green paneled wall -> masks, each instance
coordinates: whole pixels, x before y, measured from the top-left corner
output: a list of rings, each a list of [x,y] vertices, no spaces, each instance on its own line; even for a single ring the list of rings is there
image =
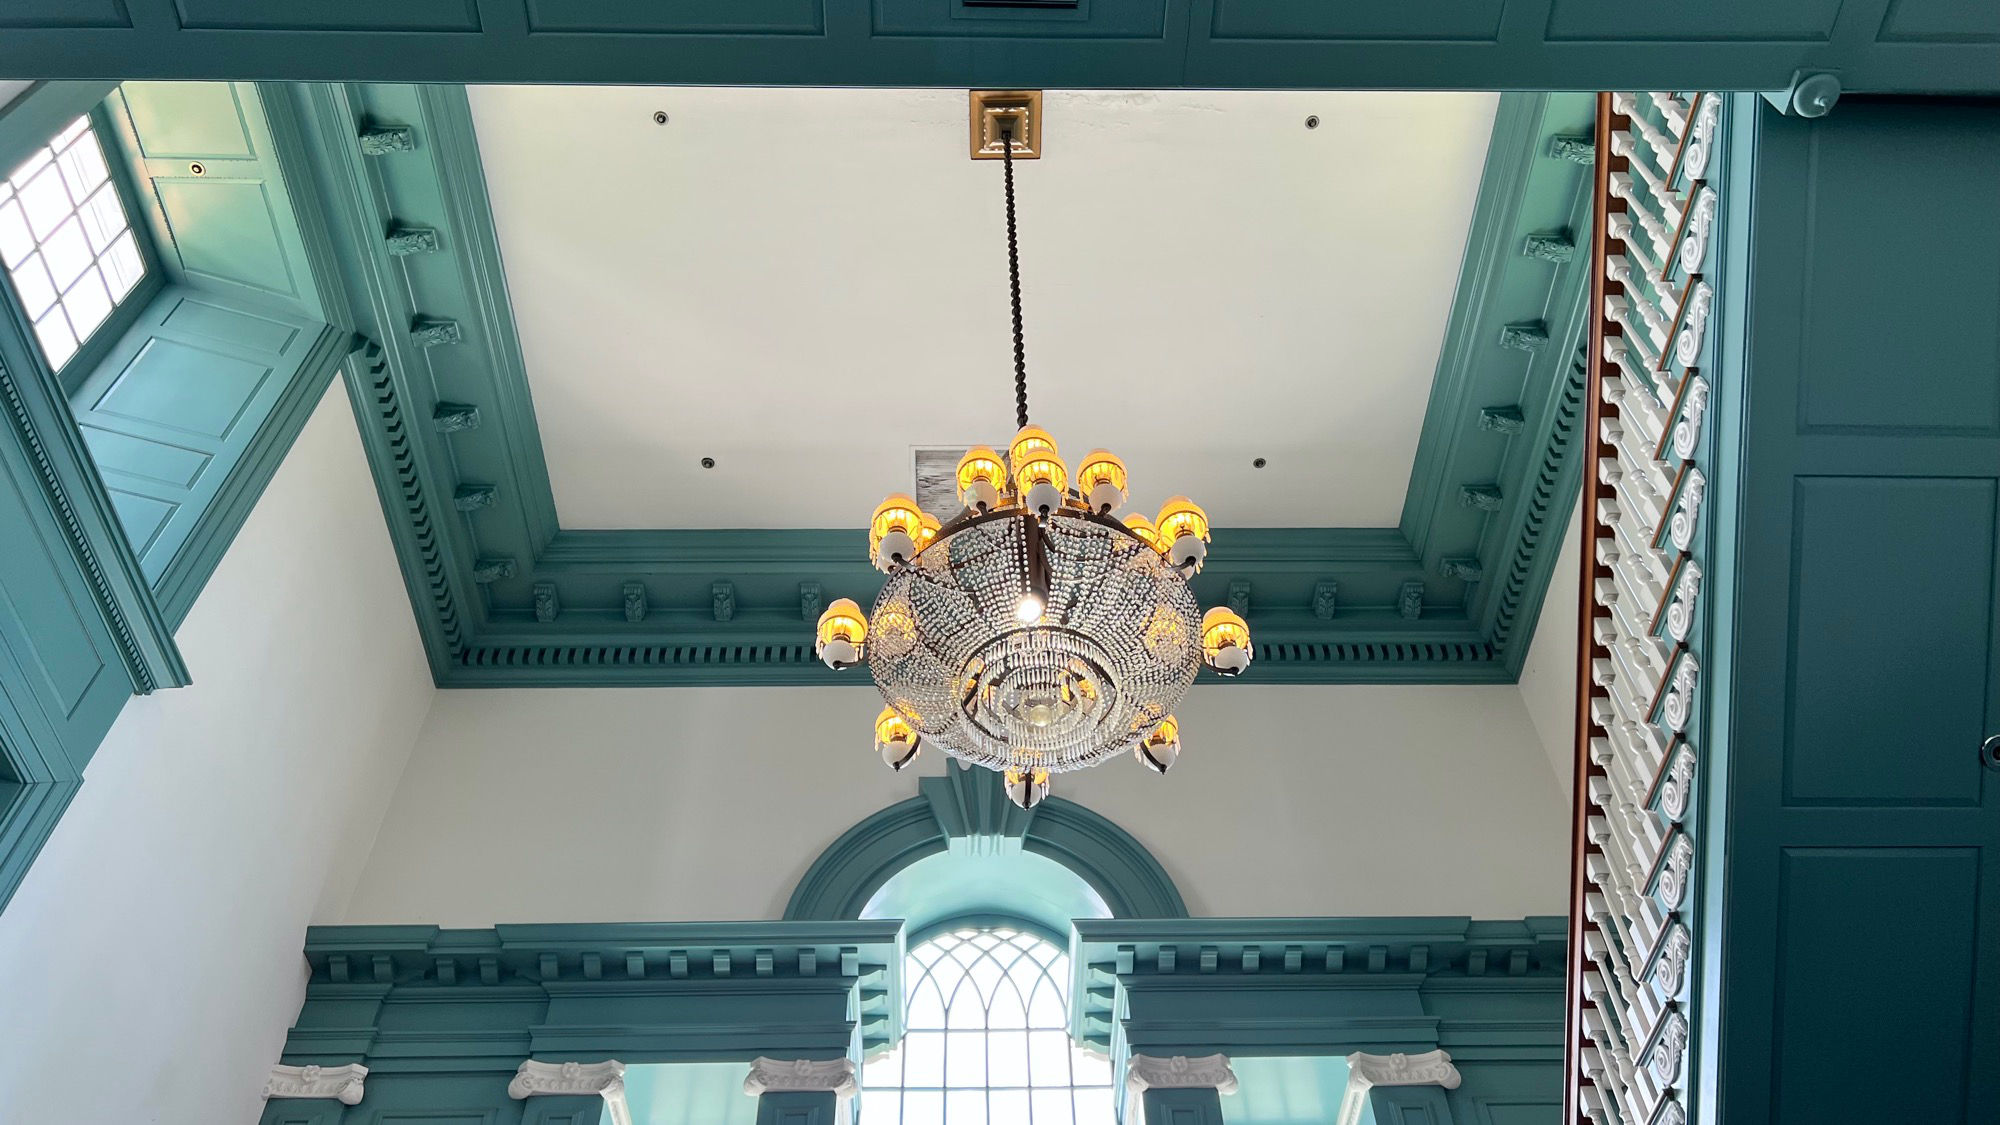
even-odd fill
[[[1715,517],[1723,529],[1713,674],[1726,755],[1706,813],[1726,839],[1708,850],[1712,899],[1699,955],[1705,1011],[1723,1013],[1702,1030],[1705,1119],[1796,1124],[1881,1116],[1921,1121],[2000,1121],[2000,846],[2000,762],[1982,759],[1981,741],[2000,730],[2000,307],[1999,106],[1846,100],[1818,121],[1780,117],[1752,98],[1738,103],[1731,182],[1755,181],[1755,192],[1732,193],[1722,387]],[[1855,1104],[1852,1080],[1856,1051],[1894,1084],[1878,1108]]]

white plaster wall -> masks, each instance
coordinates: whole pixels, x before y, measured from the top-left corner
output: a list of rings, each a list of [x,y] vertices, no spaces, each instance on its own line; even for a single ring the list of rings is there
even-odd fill
[[[476,926],[519,921],[759,919],[779,916],[796,881],[825,846],[863,816],[915,793],[915,781],[882,768],[867,741],[879,698],[868,688],[561,689],[439,692],[345,920]],[[1109,816],[1141,839],[1171,872],[1195,914],[1447,914],[1504,917],[1563,912],[1567,817],[1517,688],[1199,686],[1180,709],[1187,749],[1173,774],[1159,778],[1124,760],[1056,779],[1057,791]]]
[[[1580,503],[1572,514],[1518,685],[1524,707],[1541,742],[1566,807],[1574,784],[1579,597],[1582,571],[1581,542],[1583,520]]]
[[[129,702],[87,769],[84,785],[0,920],[0,1120],[208,1125],[256,1120],[262,1083],[303,1000],[303,928],[339,918],[434,691],[344,392],[337,384],[316,411],[176,636],[194,685]]]

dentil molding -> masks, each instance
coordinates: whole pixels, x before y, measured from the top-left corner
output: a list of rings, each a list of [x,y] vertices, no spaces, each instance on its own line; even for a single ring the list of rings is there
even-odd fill
[[[751,1068],[743,1083],[744,1092],[751,1096],[760,1096],[767,1092],[830,1092],[841,1098],[852,1097],[856,1093],[855,1070],[852,1060],[845,1058],[817,1060],[808,1059],[782,1060],[759,1056],[752,1061]]]
[[[1217,1053],[1200,1057],[1174,1056],[1167,1057],[1133,1054],[1129,1061],[1126,1081],[1129,1091],[1140,1092],[1149,1089],[1214,1088],[1223,1094],[1235,1093],[1239,1084],[1226,1055]]]
[[[335,1099],[346,1105],[356,1105],[362,1100],[364,1080],[369,1070],[366,1066],[357,1063],[331,1067],[316,1065],[296,1066],[274,1065],[262,1093],[266,1099],[282,1098]]]

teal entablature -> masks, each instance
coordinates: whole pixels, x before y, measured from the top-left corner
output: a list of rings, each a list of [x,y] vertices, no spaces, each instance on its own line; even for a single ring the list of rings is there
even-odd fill
[[[0,72],[72,77],[259,78],[400,81],[995,87],[1406,89],[1637,89],[1788,90],[1801,70],[1835,72],[1849,89],[1883,92],[1993,91],[2000,80],[2000,31],[1989,5],[1973,0],[1794,0],[1748,4],[1717,0],[1669,5],[1632,0],[1478,0],[1418,5],[1334,4],[1300,0],[1111,0],[1057,5],[875,0],[777,0],[663,5],[652,0],[540,0],[534,3],[457,0],[355,0],[310,4],[268,0],[18,0],[0,15]]]

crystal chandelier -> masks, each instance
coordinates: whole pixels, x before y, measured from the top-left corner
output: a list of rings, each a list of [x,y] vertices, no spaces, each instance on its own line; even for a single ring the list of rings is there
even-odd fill
[[[816,653],[835,670],[867,662],[886,703],[875,723],[875,746],[887,764],[900,771],[928,744],[955,758],[1003,772],[1006,791],[1017,804],[1031,808],[1047,796],[1050,774],[1093,766],[1129,748],[1141,763],[1164,774],[1180,753],[1179,725],[1172,713],[1204,664],[1226,677],[1242,673],[1252,660],[1247,624],[1226,606],[1201,612],[1188,583],[1204,563],[1210,531],[1204,510],[1183,496],[1170,499],[1152,521],[1139,514],[1114,516],[1127,499],[1127,471],[1121,459],[1101,449],[1087,454],[1072,478],[1052,436],[1028,419],[1011,134],[1002,133],[1018,430],[1004,455],[984,445],[967,451],[956,469],[957,495],[965,510],[946,523],[921,510],[909,495],[891,494],[876,510],[868,528],[872,560],[888,577],[867,616],[852,599],[836,599],[817,622]]]

